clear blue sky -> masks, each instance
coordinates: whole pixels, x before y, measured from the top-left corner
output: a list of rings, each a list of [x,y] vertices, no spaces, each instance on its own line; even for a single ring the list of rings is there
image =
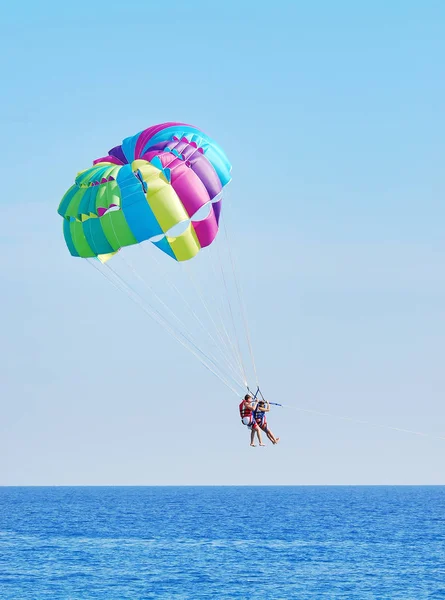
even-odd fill
[[[440,0],[346,1],[207,2],[88,2],[12,2],[2,12],[0,125],[2,130],[0,243],[1,247],[0,484],[258,484],[443,483],[444,442],[282,409],[271,414],[270,423],[283,440],[279,446],[251,449],[237,416],[237,399],[133,305],[66,250],[56,206],[77,172],[124,138],[160,121],[177,120],[196,124],[220,142],[234,164],[230,195],[236,214],[236,235],[241,242],[239,260],[249,293],[248,307],[260,379],[269,398],[301,407],[445,435],[443,344],[445,339],[444,208],[445,4]]]

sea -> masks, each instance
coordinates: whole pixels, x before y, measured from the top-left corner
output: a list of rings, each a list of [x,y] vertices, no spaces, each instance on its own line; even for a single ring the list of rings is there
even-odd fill
[[[445,599],[445,487],[365,486],[227,487],[0,487],[0,600],[50,599],[54,600],[225,599],[401,599],[406,600]]]

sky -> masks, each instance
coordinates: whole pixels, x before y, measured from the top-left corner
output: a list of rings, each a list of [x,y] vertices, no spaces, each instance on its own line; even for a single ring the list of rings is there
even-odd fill
[[[3,93],[0,98],[1,157],[0,294],[0,485],[176,485],[445,484],[443,465],[445,440],[386,429],[386,425],[445,437],[443,345],[445,337],[444,221],[445,79],[445,5],[441,0],[339,1],[211,2],[85,2],[68,3],[23,1],[3,7],[0,64]],[[242,282],[258,377],[267,398],[293,407],[272,409],[269,424],[282,441],[276,446],[249,448],[249,432],[239,423],[238,398],[124,295],[82,261],[71,257],[64,243],[58,203],[78,172],[125,138],[153,124],[170,120],[194,123],[223,146],[234,167],[228,193],[232,218],[233,248]]]

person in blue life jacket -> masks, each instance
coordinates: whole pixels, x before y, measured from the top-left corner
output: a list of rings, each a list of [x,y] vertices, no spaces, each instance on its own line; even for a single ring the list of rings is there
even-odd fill
[[[273,444],[277,444],[281,438],[275,436],[269,428],[267,422],[266,413],[270,411],[270,406],[269,402],[264,400],[260,400],[257,404],[253,412],[254,419],[256,423],[261,430],[265,432],[268,438]]]

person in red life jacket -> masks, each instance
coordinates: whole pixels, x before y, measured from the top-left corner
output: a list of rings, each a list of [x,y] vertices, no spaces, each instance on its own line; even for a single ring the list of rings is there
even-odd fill
[[[242,423],[248,427],[251,431],[251,440],[250,445],[255,447],[254,438],[256,432],[260,446],[265,446],[262,442],[261,434],[260,429],[254,417],[254,411],[256,408],[257,404],[252,398],[251,394],[246,394],[244,398],[239,405],[239,409]]]
[[[269,428],[267,422],[266,413],[270,411],[270,406],[269,402],[264,400],[260,400],[257,404],[256,408],[254,409],[253,414],[255,421],[261,430],[265,432],[269,440],[274,444],[278,443],[280,438],[278,437],[276,438]]]

